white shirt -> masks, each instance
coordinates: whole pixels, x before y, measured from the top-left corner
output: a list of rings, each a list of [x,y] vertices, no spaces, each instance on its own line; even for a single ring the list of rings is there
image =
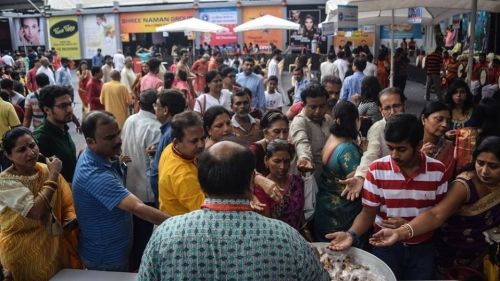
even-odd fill
[[[227,109],[229,111],[231,111],[231,93],[230,91],[226,89],[222,89],[221,91],[221,95],[219,99],[217,99],[210,95],[205,93],[205,94],[200,95],[196,100],[195,105],[193,111],[203,114],[211,107],[215,106],[220,105]]]
[[[121,78],[120,82],[126,86],[129,92],[132,92],[132,87],[134,82],[136,78],[136,75],[132,68],[130,68],[124,67],[121,71]]]
[[[123,126],[122,133],[122,145],[123,153],[131,158],[131,162],[127,164],[127,171],[126,188],[144,202],[154,202],[154,195],[150,183],[150,158],[146,153],[147,148],[159,142],[161,135],[160,129],[161,125],[154,114],[146,111],[140,110],[139,112],[127,118]]]
[[[23,101],[24,99],[25,101],[25,97],[19,93],[15,91],[14,92],[13,90],[14,94],[15,95],[11,96],[11,100],[12,104],[20,105],[18,104]]]
[[[266,107],[268,109],[275,109],[283,106],[283,99],[282,94],[276,91],[273,93],[271,94],[267,92],[269,91],[265,91]]]
[[[118,53],[113,56],[113,62],[116,70],[120,71],[124,68],[125,58],[123,54],[119,53]]]
[[[279,69],[278,62],[274,59],[272,59],[269,64],[268,70],[267,77],[273,76],[273,75],[279,78]]]
[[[365,76],[371,76],[376,77],[377,71],[377,67],[376,65],[372,63],[367,61],[367,64],[365,70],[363,72]]]
[[[335,75],[334,70],[335,70],[334,63],[327,60],[328,61],[324,61],[326,62],[321,63],[320,68],[321,75],[321,79],[322,81],[324,77],[328,75]]]
[[[337,59],[334,63],[337,73],[334,74],[342,80],[340,81],[344,81],[345,75],[348,70],[348,68],[349,66],[347,61],[343,59]]]
[[[53,71],[50,68],[42,66],[39,67],[36,73],[36,75],[43,73],[47,75],[49,79],[49,84],[51,85],[55,85],[55,79]]]
[[[10,66],[13,66],[15,62],[14,63],[14,59],[9,55],[7,54],[3,56],[2,59],[4,62],[6,64]]]

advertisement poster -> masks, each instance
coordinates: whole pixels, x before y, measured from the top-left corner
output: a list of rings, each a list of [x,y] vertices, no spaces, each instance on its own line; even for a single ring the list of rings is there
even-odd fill
[[[237,8],[205,8],[199,10],[199,19],[223,26],[229,29],[229,32],[217,33],[204,33],[201,37],[201,43],[206,43],[212,46],[233,45],[237,44],[237,34],[232,30],[237,24]]]
[[[341,30],[345,31],[350,30],[357,30],[358,28],[358,6],[338,5],[338,29]]]
[[[69,59],[80,59],[81,55],[79,33],[78,25],[76,16],[63,16],[59,17],[52,17],[48,19],[49,33],[49,47],[52,48],[52,47],[56,49],[61,57],[66,57]]]
[[[391,28],[395,29],[394,30],[394,39],[402,39],[404,38],[409,39],[413,37],[415,39],[422,39],[421,25],[419,24],[414,24],[414,25],[407,23],[409,24],[403,24],[389,25],[381,26],[380,37],[382,39],[390,39],[391,37]]]
[[[46,30],[45,25],[45,19],[40,17],[27,17],[25,18],[18,18],[14,19],[14,24],[16,32],[15,41],[15,46],[19,47],[30,46],[45,46],[45,36],[44,31]]]
[[[375,39],[375,33],[359,32],[352,32],[348,33],[340,32],[335,36],[333,38],[333,45],[338,53],[338,46],[344,46],[348,41],[352,42],[352,48],[357,48],[355,47],[361,46],[368,45],[373,54],[374,49]]]
[[[415,24],[420,24],[422,21],[422,8],[418,7],[414,8],[408,8],[408,23]]]
[[[269,44],[272,43],[281,49],[283,45],[283,38],[281,30],[265,30],[261,31],[248,31],[243,33],[243,42],[247,44],[251,43],[254,44],[258,44],[261,51],[264,52],[270,52],[271,48]],[[282,18],[282,6],[250,6],[248,7],[243,7],[242,12],[242,21],[243,23],[259,17],[263,16],[267,14],[278,17]]]
[[[120,29],[122,34],[135,33],[152,33],[156,32],[156,28],[165,25],[175,22],[190,18],[194,16],[194,10],[171,10],[169,11],[147,12],[123,13],[120,14]]]
[[[304,46],[308,49],[317,49],[312,46],[313,40],[315,40],[316,44],[321,40],[321,31],[318,27],[318,25],[321,21],[321,11],[318,9],[311,10],[303,9],[289,9],[288,12],[288,19],[296,23],[300,24],[300,29],[296,31],[289,31],[289,41],[291,46],[293,50],[298,51]]]
[[[84,57],[89,58],[93,57],[97,53],[97,49],[101,49],[103,55],[113,55],[117,52],[115,18],[115,14],[97,14],[95,15],[88,15],[83,17],[83,24],[85,40],[85,44]]]

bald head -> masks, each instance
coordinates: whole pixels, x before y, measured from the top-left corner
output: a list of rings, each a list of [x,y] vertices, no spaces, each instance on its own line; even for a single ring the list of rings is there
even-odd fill
[[[250,185],[251,187],[255,166],[255,160],[253,154],[248,148],[234,142],[226,141],[222,141],[212,146],[200,156],[198,164],[198,178],[203,191],[210,197],[239,198],[248,198],[251,194]]]
[[[121,76],[119,71],[115,70],[113,70],[112,72],[111,70],[110,76],[112,80],[116,81],[120,81]]]
[[[39,58],[41,59],[39,60],[42,66],[43,65],[45,67],[47,67],[49,65],[49,61],[47,57],[41,57],[43,58]]]

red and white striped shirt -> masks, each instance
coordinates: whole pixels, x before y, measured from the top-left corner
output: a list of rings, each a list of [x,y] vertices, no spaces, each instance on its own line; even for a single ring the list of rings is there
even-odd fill
[[[380,208],[374,223],[375,232],[381,229],[380,224],[381,220],[393,217],[400,217],[409,221],[420,214],[436,205],[443,197],[447,190],[447,180],[444,176],[445,172],[445,166],[437,160],[421,154],[420,168],[411,176],[407,176],[403,174],[396,162],[392,160],[391,156],[386,156],[375,161],[370,165],[364,183],[362,202],[363,206],[369,207]],[[432,231],[402,242],[418,244],[432,238]]]

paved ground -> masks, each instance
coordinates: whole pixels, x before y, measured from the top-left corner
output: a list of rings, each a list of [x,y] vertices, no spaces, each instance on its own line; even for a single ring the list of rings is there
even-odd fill
[[[416,82],[411,81],[407,81],[405,93],[408,99],[407,106],[407,112],[415,114],[419,114],[425,104],[424,97],[425,90],[424,85]],[[70,132],[73,139],[77,148],[77,152],[85,148],[85,141],[83,135],[77,134],[74,124],[70,124]],[[77,117],[81,120],[82,116],[82,106],[81,102],[77,93],[75,93],[75,101],[76,105],[74,111]],[[285,73],[283,78],[283,85],[284,89],[289,89],[291,86],[291,76],[289,73]],[[74,75],[74,89],[78,88],[76,75]]]

